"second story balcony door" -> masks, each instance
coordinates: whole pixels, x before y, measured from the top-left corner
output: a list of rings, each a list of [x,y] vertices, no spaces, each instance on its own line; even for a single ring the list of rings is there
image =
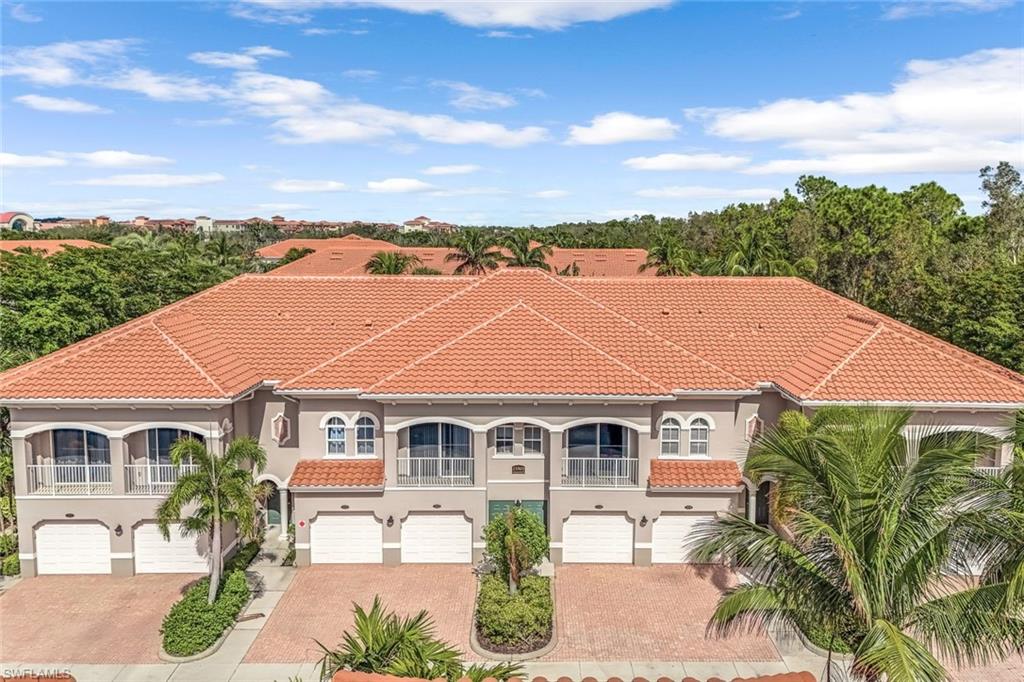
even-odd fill
[[[629,429],[621,425],[605,423],[583,424],[568,430],[565,439],[565,448],[562,466],[562,485],[574,487],[633,487],[637,485],[638,476],[638,459],[631,451]]]
[[[429,423],[409,426],[407,455],[398,457],[398,484],[405,486],[440,486],[447,487],[468,486],[473,484],[473,461],[471,449],[471,434],[468,428],[448,423]]]

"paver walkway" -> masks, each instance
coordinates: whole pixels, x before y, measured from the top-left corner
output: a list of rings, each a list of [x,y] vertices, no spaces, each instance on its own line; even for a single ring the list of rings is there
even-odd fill
[[[723,590],[736,583],[736,575],[728,568],[681,565],[642,567],[627,565],[576,565],[557,566],[555,582],[558,641],[555,649],[543,659],[549,661],[620,661],[627,655],[631,661],[753,661],[780,662],[781,657],[770,639],[762,635],[738,635],[723,639],[706,636],[705,628]]]

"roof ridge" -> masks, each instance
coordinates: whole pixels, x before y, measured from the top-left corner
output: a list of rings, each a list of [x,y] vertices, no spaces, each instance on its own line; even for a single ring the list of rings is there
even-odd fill
[[[123,335],[144,327],[148,322],[188,303],[193,302],[211,293],[216,289],[220,289],[244,279],[253,279],[255,275],[248,273],[243,273],[174,302],[105,330],[95,335],[80,340],[23,364],[0,373],[0,385],[38,370],[59,365],[81,353],[118,338]]]
[[[671,393],[670,389],[582,337],[538,311],[520,298],[516,303],[472,327],[461,334],[379,380],[365,390],[368,392],[378,385],[382,384],[438,354],[451,346],[490,325],[509,314],[518,308],[524,309],[554,327],[559,331],[600,354],[629,372],[657,387]]]
[[[805,393],[806,397],[811,398],[813,394],[822,388],[834,375],[840,371],[851,361],[879,335],[886,326],[881,323],[875,323],[875,329],[831,369],[813,388]]]
[[[230,396],[194,358],[189,354],[159,325],[158,321],[154,319],[150,321],[150,325],[164,338],[166,342],[179,352],[205,379],[225,397]]]
[[[614,315],[644,331],[645,333],[686,354],[703,364],[723,373],[744,384],[751,384],[749,380],[742,378],[731,371],[716,364],[696,353],[664,337],[633,319],[584,294],[556,277],[544,272],[550,280],[565,288],[580,298],[589,302],[593,305]]]
[[[353,346],[347,348],[324,361],[282,382],[280,388],[287,388],[289,384],[306,377],[353,352],[389,334],[421,317],[477,287],[491,276],[486,274],[484,277],[476,278],[466,286],[455,291],[423,309]]]
[[[829,298],[836,299],[849,306],[854,306],[861,313],[881,317],[880,323],[890,327],[890,331],[900,334],[926,346],[930,347],[961,363],[974,366],[981,370],[994,375],[1017,388],[1024,384],[1024,375],[988,359],[959,347],[949,342],[917,329],[911,325],[902,322],[851,299],[846,298],[812,282],[798,277],[786,278],[792,279]]]

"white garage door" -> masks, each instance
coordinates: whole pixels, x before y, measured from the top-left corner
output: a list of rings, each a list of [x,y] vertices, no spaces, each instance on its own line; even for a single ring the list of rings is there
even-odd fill
[[[461,514],[444,514],[412,513],[402,522],[401,533],[401,557],[403,563],[472,563],[472,524]]]
[[[314,564],[367,563],[383,563],[382,536],[382,524],[371,514],[351,513],[353,514],[319,514],[310,526],[310,561]]]
[[[652,563],[689,563],[691,533],[697,524],[702,523],[714,518],[713,514],[694,514],[674,513],[663,514],[653,523],[652,552]]]
[[[563,524],[563,563],[633,563],[633,523],[623,514],[603,513],[605,514],[572,514]]]
[[[205,550],[206,542],[195,537],[182,537],[179,524],[169,525],[170,541],[164,539],[156,523],[143,523],[134,530],[135,573],[205,573],[209,570],[207,554]]]
[[[106,526],[97,522],[46,522],[35,531],[37,571],[40,575],[55,574],[111,574],[111,556],[110,533]]]

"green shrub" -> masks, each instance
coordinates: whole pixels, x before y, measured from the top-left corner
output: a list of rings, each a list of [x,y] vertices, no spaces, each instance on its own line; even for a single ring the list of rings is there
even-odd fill
[[[0,557],[5,557],[9,555],[17,553],[18,545],[17,536],[11,533],[0,534]]]
[[[207,603],[209,579],[205,578],[189,588],[184,597],[172,606],[162,625],[163,647],[166,652],[175,656],[190,656],[201,652],[213,645],[226,629],[232,626],[241,610],[250,599],[250,590],[243,570],[232,570],[227,576],[213,605]]]
[[[235,570],[245,570],[260,552],[260,542],[253,541],[245,544],[226,562],[222,571],[226,575]]]
[[[507,583],[498,575],[490,575],[482,579],[477,604],[477,623],[480,634],[493,644],[508,646],[542,643],[548,639],[552,627],[553,611],[549,578],[533,575],[525,576],[521,581],[519,591],[514,595],[510,594]]]
[[[512,506],[507,513],[495,516],[483,529],[487,555],[494,561],[499,575],[505,579],[509,579],[510,560],[509,541],[510,529],[514,530],[514,536],[517,540],[515,552],[520,576],[526,571],[534,566],[548,553],[549,541],[544,522],[534,513],[520,506]]]
[[[15,576],[20,574],[20,560],[18,554],[15,553],[5,557],[2,560],[2,564],[0,564],[0,573],[5,576]]]
[[[13,521],[15,517],[15,503],[11,498],[4,496],[0,498],[0,516],[9,521]]]

